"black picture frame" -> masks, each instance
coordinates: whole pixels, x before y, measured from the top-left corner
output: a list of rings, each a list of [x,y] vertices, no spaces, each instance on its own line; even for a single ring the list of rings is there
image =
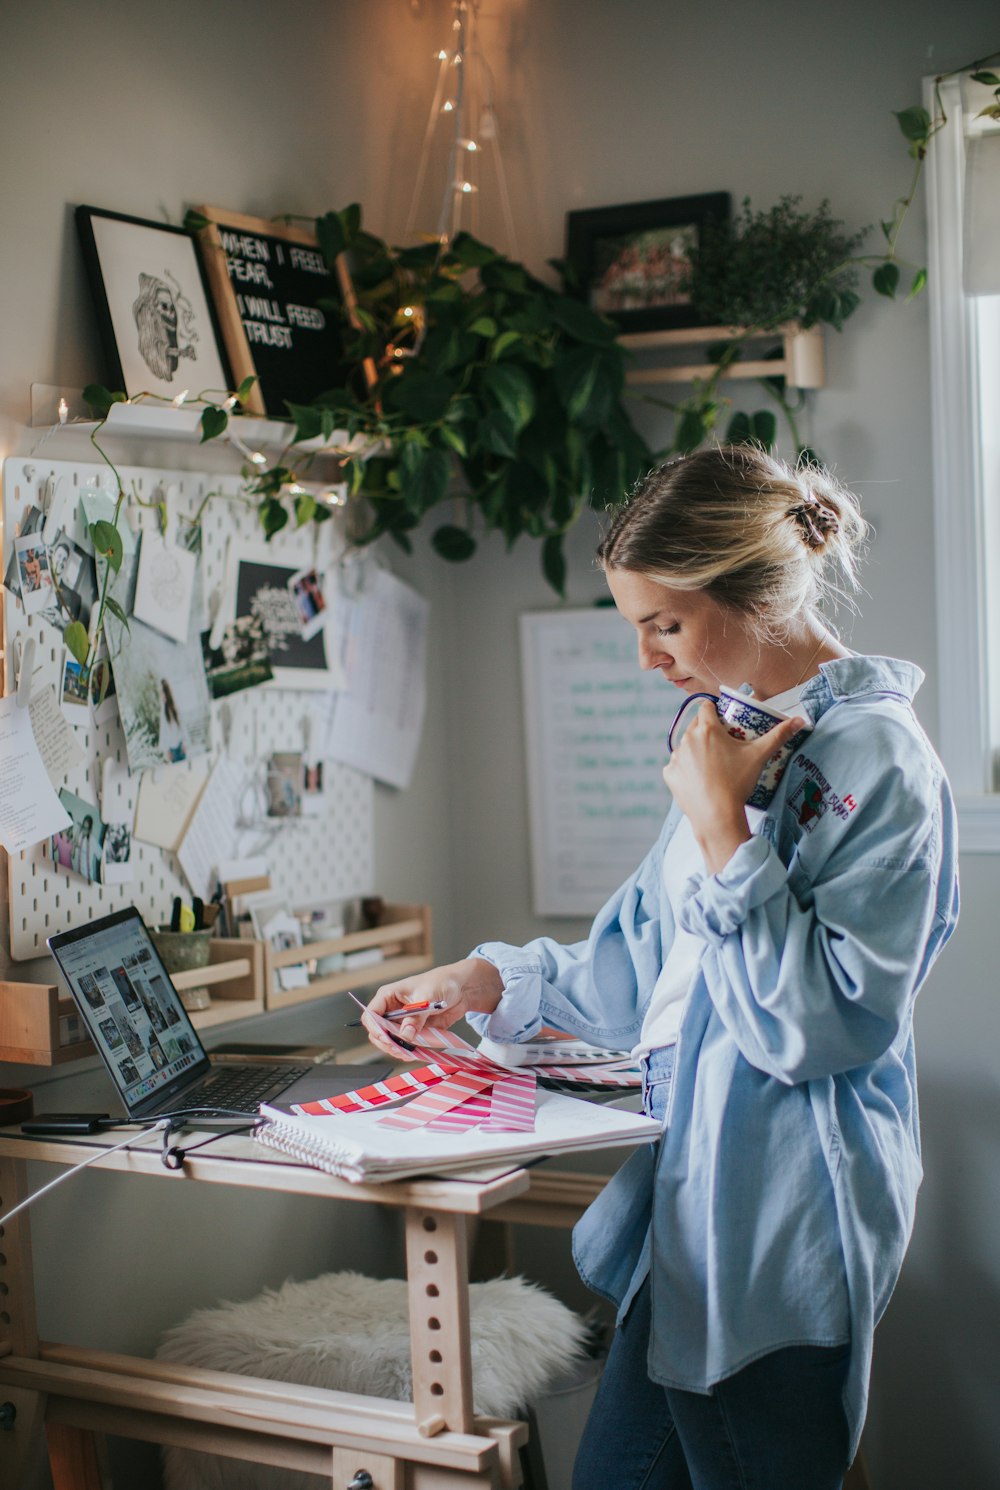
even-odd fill
[[[107,385],[114,391],[123,391],[130,398],[146,393],[171,400],[184,392],[193,400],[202,394],[217,402],[232,388],[230,365],[222,341],[215,308],[193,236],[186,229],[82,204],[74,212],[86,271],[92,288],[105,361]]]
[[[622,332],[643,332],[695,327],[702,323],[683,290],[684,262],[709,222],[726,222],[730,213],[730,195],[724,191],[574,211],[567,215],[567,258],[586,303],[615,322]]]

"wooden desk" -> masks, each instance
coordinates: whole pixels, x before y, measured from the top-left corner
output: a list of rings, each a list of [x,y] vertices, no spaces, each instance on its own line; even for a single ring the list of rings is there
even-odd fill
[[[114,1153],[99,1168],[151,1177],[170,1184],[209,1183],[393,1206],[404,1210],[413,1379],[412,1404],[294,1385],[42,1341],[37,1336],[28,1211],[10,1221],[0,1234],[0,1401],[13,1401],[18,1411],[12,1432],[0,1432],[0,1484],[15,1486],[31,1437],[43,1420],[55,1490],[102,1490],[96,1435],[108,1433],[325,1475],[336,1490],[346,1490],[365,1469],[377,1490],[512,1490],[521,1482],[517,1450],[527,1437],[524,1424],[475,1417],[472,1396],[468,1284],[468,1225],[477,1218],[570,1226],[605,1179],[594,1176],[499,1168],[453,1178],[411,1180],[378,1185],[353,1184],[291,1162],[240,1137],[225,1142],[189,1156],[180,1172],[163,1168],[157,1147]],[[0,1214],[25,1198],[25,1161],[75,1164],[122,1137],[68,1141],[26,1138],[12,1129],[0,1130]]]

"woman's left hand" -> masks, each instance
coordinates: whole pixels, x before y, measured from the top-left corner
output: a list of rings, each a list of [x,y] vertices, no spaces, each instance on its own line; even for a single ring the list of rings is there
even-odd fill
[[[741,741],[732,737],[713,704],[705,700],[663,769],[663,778],[677,805],[688,817],[711,874],[722,868],[739,845],[751,837],[744,808],[769,758],[804,725],[802,719],[785,720],[759,738]]]

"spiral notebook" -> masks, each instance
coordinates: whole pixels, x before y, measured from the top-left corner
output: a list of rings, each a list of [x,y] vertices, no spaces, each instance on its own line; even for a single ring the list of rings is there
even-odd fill
[[[511,1161],[522,1162],[564,1150],[634,1146],[655,1141],[663,1131],[660,1122],[638,1114],[547,1091],[539,1091],[533,1131],[488,1131],[478,1127],[457,1131],[430,1131],[425,1127],[403,1130],[387,1128],[382,1122],[385,1110],[296,1116],[262,1103],[260,1112],[265,1121],[253,1132],[255,1140],[305,1163],[351,1181],[378,1182]]]

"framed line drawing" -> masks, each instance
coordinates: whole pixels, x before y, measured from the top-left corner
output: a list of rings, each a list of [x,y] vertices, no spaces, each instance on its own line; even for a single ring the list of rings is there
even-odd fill
[[[616,322],[622,332],[665,330],[701,324],[689,298],[687,283],[690,254],[697,245],[706,222],[727,220],[730,210],[729,194],[720,192],[570,212],[567,217],[567,258],[575,271],[590,307]]]
[[[85,264],[94,295],[110,387],[132,398],[146,391],[173,400],[179,393],[224,395],[232,384],[219,338],[216,317],[193,238],[182,228],[80,205],[75,214]]]
[[[208,221],[198,234],[198,245],[236,385],[252,374],[257,379],[246,405],[247,413],[279,418],[287,416],[286,403],[308,404],[327,390],[345,385],[354,370],[345,361],[342,335],[343,317],[352,318],[356,301],[345,254],[338,256],[334,275],[326,267],[315,233],[303,226],[281,223],[203,205],[195,210]],[[375,365],[368,358],[362,371],[369,388],[376,379]]]

